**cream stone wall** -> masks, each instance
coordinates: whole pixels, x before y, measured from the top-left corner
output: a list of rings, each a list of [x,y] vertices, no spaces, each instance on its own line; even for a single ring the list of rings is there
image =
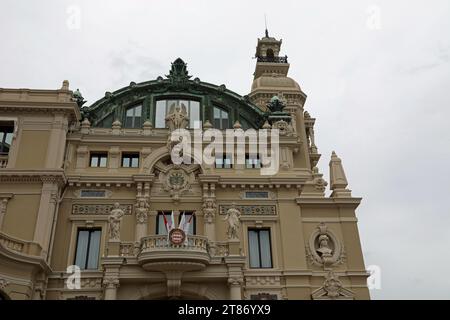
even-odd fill
[[[258,40],[257,54],[272,48],[277,56],[275,62],[259,57],[255,70],[255,78],[249,98],[259,109],[267,111],[267,105],[275,95],[280,99],[289,118],[288,131],[280,137],[280,171],[274,176],[260,176],[259,171],[236,166],[231,169],[216,169],[205,165],[173,167],[168,161],[167,130],[150,128],[122,129],[120,122],[115,122],[112,128],[96,128],[83,118],[66,82],[57,90],[0,89],[0,120],[7,119],[15,122],[15,135],[6,167],[0,169],[0,291],[13,299],[161,299],[173,297],[195,299],[253,299],[257,297],[283,299],[370,299],[355,212],[362,198],[352,197],[341,161],[334,152],[331,157],[329,182],[320,173],[318,162],[321,157],[314,135],[314,118],[304,109],[306,96],[298,82],[286,76],[290,66],[285,58],[279,57],[281,42],[270,36]],[[73,290],[68,288],[66,283],[71,276],[66,269],[74,264],[78,228],[101,228],[101,238],[98,269],[81,271],[81,288]],[[156,235],[157,211],[194,211],[196,215],[196,235],[188,237],[188,245],[179,247],[169,243],[166,236]],[[249,229],[270,229],[272,268],[251,268],[249,264],[249,246],[248,233]],[[229,236],[226,214],[234,204],[239,212],[239,229],[235,238]],[[140,153],[139,168],[121,168],[121,155],[125,152]],[[90,153],[100,151],[108,153],[107,167],[102,168],[89,167]],[[167,178],[175,169],[180,170],[186,185],[178,191]],[[108,230],[113,226],[113,211],[121,213],[118,238],[111,237]],[[267,191],[267,199],[247,199],[244,195],[246,191]],[[81,197],[82,190],[104,191],[104,197]],[[139,200],[146,205],[139,208]]]

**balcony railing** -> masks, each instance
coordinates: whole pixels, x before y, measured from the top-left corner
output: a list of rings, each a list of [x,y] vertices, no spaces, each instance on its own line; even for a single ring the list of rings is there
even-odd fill
[[[257,58],[257,62],[277,63],[288,63],[287,58],[287,56],[270,57],[266,56],[265,57],[261,56],[260,56],[258,57]]]
[[[141,239],[141,245],[139,250],[138,259],[139,263],[147,270],[158,270],[162,271],[168,268],[179,270],[197,270],[205,267],[210,262],[210,255],[208,251],[208,241],[206,237],[194,235],[188,235],[186,244],[175,245],[169,241],[167,235],[152,235]]]
[[[8,161],[8,154],[0,154],[0,168],[6,168]]]

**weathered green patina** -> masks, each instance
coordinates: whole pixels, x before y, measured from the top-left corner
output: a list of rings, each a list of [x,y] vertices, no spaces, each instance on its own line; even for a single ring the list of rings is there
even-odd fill
[[[155,80],[139,83],[130,82],[130,85],[113,92],[106,92],[105,97],[99,100],[90,106],[81,109],[84,116],[88,118],[93,127],[109,126],[112,121],[119,120],[124,124],[127,110],[139,104],[143,106],[141,122],[148,120],[154,124],[155,120],[156,101],[163,99],[178,99],[195,100],[200,102],[200,116],[202,121],[208,120],[213,124],[213,106],[227,110],[230,118],[230,127],[238,120],[244,127],[255,128],[260,128],[264,122],[265,114],[257,106],[250,102],[248,96],[242,96],[228,89],[223,85],[219,86],[204,82],[197,78],[191,79],[186,67],[186,63],[178,57],[173,63],[169,74],[165,78],[159,77]]]

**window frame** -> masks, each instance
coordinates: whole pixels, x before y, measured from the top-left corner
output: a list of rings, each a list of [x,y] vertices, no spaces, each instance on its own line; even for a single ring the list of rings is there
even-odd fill
[[[215,169],[232,169],[233,167],[233,162],[231,157],[230,156],[230,155],[223,153],[221,158],[216,157],[214,163]],[[218,160],[222,160],[222,163],[219,167],[218,164]],[[226,161],[227,160],[229,161]]]
[[[89,161],[89,167],[94,168],[107,168],[108,164],[108,152],[98,151],[92,151],[94,152],[90,152]],[[105,165],[103,166],[99,165],[101,164],[102,155],[106,157]],[[92,165],[92,159],[95,157],[97,157],[97,161],[95,166]]]
[[[124,128],[133,129],[138,129],[142,127],[142,122],[144,107],[142,103],[137,104],[133,105],[125,109],[125,115]],[[140,106],[140,115],[136,117],[136,111]],[[131,118],[131,126],[128,126],[127,123],[128,118]],[[130,111],[133,110],[133,112],[132,116],[128,116],[128,112]],[[138,117],[139,119],[138,123],[136,123],[137,119]]]
[[[195,215],[194,215],[194,211],[183,211],[182,213],[181,211],[178,217],[178,224],[180,223],[183,212],[188,216],[193,215],[193,219],[192,223],[193,227],[192,234],[186,234],[189,235],[196,235],[196,220],[197,216]]]
[[[230,129],[232,124],[231,117],[231,112],[225,108],[215,105],[213,105],[212,112],[213,127],[216,129],[221,130],[223,130]],[[223,127],[223,120],[225,120],[226,118],[228,126]],[[219,112],[219,118],[216,118],[215,113],[216,108]],[[218,128],[216,125],[216,119],[218,119],[220,124],[220,125]],[[225,119],[224,117],[223,119],[222,114],[226,114],[227,116]]]
[[[245,168],[248,169],[261,169],[262,167],[261,159],[259,158],[259,154],[250,154],[246,153],[245,156]],[[253,161],[250,161],[251,160]]]
[[[254,269],[273,269],[273,257],[271,228],[269,227],[267,228],[248,228],[247,230],[248,246],[249,253],[248,251],[248,264],[249,268]],[[262,265],[261,244],[260,231],[267,231],[269,243],[270,265],[269,267],[263,267]],[[250,232],[255,232],[257,233],[258,245],[258,266],[252,266],[250,256],[251,252],[250,241]]]
[[[0,155],[7,155],[10,153],[13,140],[14,136],[15,124],[13,121],[6,120],[6,121],[1,120],[0,123],[0,133],[2,134],[0,137]],[[8,137],[10,137],[10,142],[8,146],[7,145],[7,141],[6,143]],[[4,151],[4,148],[8,148],[7,152]],[[11,131],[9,133],[9,127]]]
[[[121,157],[121,167],[124,168],[139,168],[140,166],[140,153],[138,152],[122,152]],[[125,159],[129,159],[130,161],[128,166],[124,166],[124,161]],[[137,159],[137,165],[135,166],[132,165],[133,161],[131,160],[136,159]]]
[[[82,270],[98,270],[100,264],[101,250],[101,246],[102,228],[96,227],[97,228],[92,228],[78,227],[76,230],[75,251],[74,253],[73,264],[79,266],[81,271]],[[89,233],[88,238],[87,249],[85,259],[85,265],[82,267],[77,264],[77,254],[79,249],[78,247],[78,243],[81,231],[88,231]],[[89,255],[91,248],[90,244],[91,242],[92,234],[97,231],[98,231],[100,232],[99,237],[98,248],[98,252],[96,268],[88,268],[89,262]]]
[[[167,235],[167,231],[166,233],[159,233],[159,226],[160,218],[161,220],[163,214],[166,215],[167,220],[169,220],[171,215],[171,211],[158,211],[157,215],[156,216],[156,227],[155,234],[158,235]],[[193,234],[190,235],[196,235],[197,233],[197,217],[198,216],[194,215],[192,223],[193,225]],[[175,223],[177,223],[177,228],[181,220],[182,213],[184,212],[188,215],[190,215],[194,214],[194,211],[184,211],[179,214],[177,219],[176,219]]]
[[[202,103],[201,99],[195,99],[191,97],[184,98],[182,97],[160,97],[155,100],[154,107],[153,117],[154,119],[153,124],[155,129],[163,129],[167,128],[166,126],[165,117],[167,116],[171,103],[174,102],[179,105],[184,102],[188,102],[187,109],[187,114],[189,118],[189,124],[188,129],[193,129],[197,128],[195,125],[195,121],[198,121],[198,128],[201,128],[202,116]],[[158,102],[162,102],[160,101],[165,101],[165,106],[164,119],[162,119],[163,125],[162,127],[157,124]],[[195,102],[198,103],[198,119],[191,119],[191,102]]]

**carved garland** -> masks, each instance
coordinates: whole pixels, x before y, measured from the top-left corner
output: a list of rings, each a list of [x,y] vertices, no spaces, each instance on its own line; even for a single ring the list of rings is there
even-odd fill
[[[263,205],[259,206],[243,205],[237,205],[235,206],[241,213],[241,215],[276,215],[276,206],[274,205]],[[231,207],[231,205],[221,205],[220,208],[220,215],[226,215],[226,213]]]
[[[88,204],[74,204],[72,207],[72,214],[77,215],[109,215],[114,206],[113,204],[107,204],[109,205],[104,204],[100,205]],[[133,205],[129,204],[130,205],[120,205],[120,209],[124,210],[125,215],[131,215],[132,213]]]

